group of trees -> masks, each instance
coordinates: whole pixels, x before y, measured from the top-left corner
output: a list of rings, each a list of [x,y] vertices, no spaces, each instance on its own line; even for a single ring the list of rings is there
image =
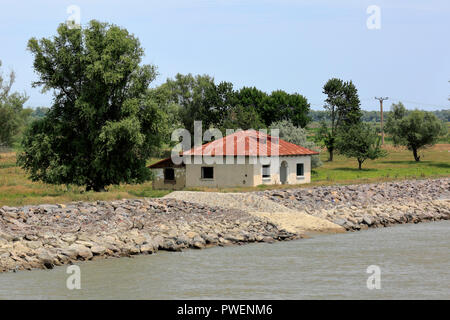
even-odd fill
[[[323,119],[320,124],[317,139],[326,147],[329,154],[329,161],[333,161],[334,152],[336,151],[350,158],[356,158],[358,162],[358,168],[362,169],[363,162],[368,159],[375,159],[384,156],[385,152],[381,148],[380,139],[373,127],[362,121],[362,112],[360,106],[360,102],[356,88],[351,81],[345,81],[336,78],[332,78],[323,86],[323,93],[327,95],[324,108],[326,108],[328,121]]]
[[[310,119],[314,122],[329,121],[330,119],[328,112],[325,110],[311,110],[308,115]],[[380,111],[373,111],[361,110],[362,114],[361,120],[364,122],[381,122],[381,115]],[[450,122],[450,110],[449,109],[445,110],[441,110],[429,111],[441,120],[446,122]],[[384,118],[389,117],[392,111],[384,111]],[[412,110],[406,110],[407,115]]]
[[[378,130],[363,120],[363,113],[360,108],[360,103],[356,89],[351,81],[347,82],[333,78],[325,84],[323,91],[327,96],[325,101],[326,117],[322,117],[319,128],[317,138],[327,149],[329,156],[329,161],[333,161],[334,150],[348,157],[357,159],[359,170],[366,159],[375,159],[386,156],[386,151],[382,149]],[[417,110],[409,111],[400,103],[392,105],[391,111],[387,113],[387,121],[385,130],[392,138],[395,146],[404,146],[413,152],[414,160],[420,162],[419,149],[435,144],[441,136],[447,134],[447,129],[444,124],[434,113]]]
[[[267,128],[277,121],[289,121],[293,128],[305,127],[310,120],[308,116],[310,109],[307,99],[299,94],[290,94],[280,90],[268,94],[253,87],[235,90],[230,82],[215,83],[214,79],[207,75],[178,75],[155,88],[150,88],[150,84],[157,76],[156,66],[140,64],[144,53],[138,39],[126,30],[115,25],[91,21],[86,28],[70,28],[63,23],[58,27],[56,36],[50,39],[30,39],[28,49],[34,57],[34,68],[39,78],[33,85],[53,93],[53,105],[49,108],[39,108],[33,112],[33,120],[25,131],[22,141],[23,152],[18,155],[18,163],[29,173],[32,180],[55,184],[73,184],[86,186],[87,190],[102,191],[108,184],[138,183],[149,179],[150,172],[146,167],[146,160],[168,140],[173,129],[183,127],[193,132],[194,121],[201,120],[205,129],[215,127],[223,130],[227,128],[254,129]]]
[[[386,151],[382,149],[379,136],[376,129],[367,122],[364,123],[357,91],[352,82],[345,82],[339,79],[331,79],[325,84],[323,92],[328,96],[325,101],[326,117],[322,117],[319,128],[317,138],[327,149],[329,156],[329,161],[333,161],[334,150],[348,157],[357,159],[359,170],[366,159],[375,159],[386,156]],[[435,144],[441,136],[447,134],[447,129],[444,124],[434,113],[417,110],[408,111],[401,102],[393,104],[391,110],[387,115],[386,132],[391,135],[395,146],[404,146],[413,152],[414,160],[420,162],[419,149]]]
[[[193,132],[194,121],[201,120],[204,130],[213,127],[221,129],[278,128],[282,139],[316,150],[316,145],[307,139],[306,127],[311,120],[309,103],[305,97],[297,93],[291,94],[278,90],[268,94],[254,87],[234,88],[231,82],[215,83],[214,78],[207,75],[178,74],[155,88],[149,88],[158,73],[155,66],[142,64],[143,50],[138,39],[124,28],[92,20],[86,28],[73,28],[61,23],[54,38],[30,39],[28,49],[34,57],[34,68],[39,78],[33,85],[53,93],[53,103],[49,108],[23,109],[27,96],[11,91],[15,73],[10,74],[8,82],[0,75],[0,145],[10,145],[20,129],[32,117],[22,137],[22,151],[18,157],[18,163],[29,173],[32,180],[55,184],[85,185],[87,190],[101,191],[109,184],[144,182],[151,177],[146,165],[146,160],[168,140],[173,129],[183,127]],[[326,116],[322,117],[316,142],[326,146],[331,162],[335,151],[358,160],[360,170],[365,159],[375,159],[386,154],[380,147],[379,137],[373,127],[363,123],[359,97],[353,82],[334,78],[325,83],[323,91],[327,96],[325,103]],[[414,112],[407,115],[405,108],[394,108],[386,126],[397,144],[408,145],[418,161],[417,149],[424,145],[433,143],[438,132],[442,132],[431,115]],[[319,157],[313,156],[312,167],[321,165]]]
[[[178,74],[172,79],[168,79],[165,83],[151,91],[168,113],[170,113],[175,125],[181,126],[193,132],[194,121],[202,121],[203,129],[214,127],[222,130],[239,128],[245,130],[251,128],[255,129],[266,128],[276,121],[288,120],[298,127],[305,127],[310,121],[308,114],[310,110],[310,105],[305,97],[297,93],[291,94],[278,90],[268,94],[254,87],[244,87],[235,91],[232,83],[224,81],[216,84],[213,78],[207,75],[200,75],[194,76],[190,74],[184,75]]]

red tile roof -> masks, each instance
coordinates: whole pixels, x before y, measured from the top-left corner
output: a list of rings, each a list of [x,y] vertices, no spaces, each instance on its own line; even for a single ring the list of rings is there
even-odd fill
[[[266,134],[255,130],[248,130],[244,131],[239,131],[222,138],[191,149],[183,153],[183,155],[223,156],[284,156],[307,155],[317,155],[319,152],[314,151]],[[171,158],[166,158],[148,167],[150,168],[155,168],[163,166]],[[231,146],[229,151],[227,146]]]
[[[185,155],[228,156],[278,156],[309,155],[315,155],[319,153],[283,140],[255,130],[248,130],[244,131],[239,131],[222,138],[205,144],[201,146],[195,147],[190,150],[183,153]],[[231,145],[230,150],[226,148]]]

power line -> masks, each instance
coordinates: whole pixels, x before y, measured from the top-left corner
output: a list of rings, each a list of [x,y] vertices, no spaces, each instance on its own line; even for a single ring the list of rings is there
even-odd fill
[[[401,99],[396,98],[392,98],[393,100],[400,101],[402,102],[415,104],[427,106],[437,107],[445,109],[449,107],[448,106],[446,107],[441,105],[426,103],[422,102],[418,102],[412,101]]]
[[[413,101],[403,99],[392,97],[390,97],[390,100],[402,102],[414,104],[428,106],[436,107],[446,109],[450,108],[448,106],[444,106],[442,105],[429,103]],[[373,99],[371,98],[364,98],[359,100],[363,101],[368,101]]]

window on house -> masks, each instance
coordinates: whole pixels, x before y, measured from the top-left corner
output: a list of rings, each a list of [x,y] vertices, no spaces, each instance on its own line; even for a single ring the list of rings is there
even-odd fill
[[[263,165],[262,168],[262,177],[265,178],[270,178],[270,165]]]
[[[164,180],[167,181],[175,181],[175,177],[174,170],[173,168],[165,168],[164,171]]]
[[[201,178],[204,179],[213,179],[214,177],[214,172],[213,167],[202,167],[201,170]]]
[[[297,163],[296,168],[296,173],[298,177],[303,176],[304,176],[304,164],[302,163]]]

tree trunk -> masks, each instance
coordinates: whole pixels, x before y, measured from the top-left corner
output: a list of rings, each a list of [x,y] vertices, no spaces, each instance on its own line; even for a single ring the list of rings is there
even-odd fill
[[[105,186],[101,186],[94,184],[90,185],[88,185],[86,186],[86,190],[87,192],[93,190],[91,191],[98,192],[104,192],[107,190],[103,187]]]
[[[329,153],[329,161],[332,162],[333,160],[333,150],[334,152],[333,148],[329,148],[331,149],[328,149]]]
[[[415,161],[419,162],[420,160],[420,156],[418,156],[417,151],[417,149],[415,148],[413,148],[413,153]]]
[[[362,168],[362,165],[363,161],[359,160],[358,159],[359,170],[363,169]]]

